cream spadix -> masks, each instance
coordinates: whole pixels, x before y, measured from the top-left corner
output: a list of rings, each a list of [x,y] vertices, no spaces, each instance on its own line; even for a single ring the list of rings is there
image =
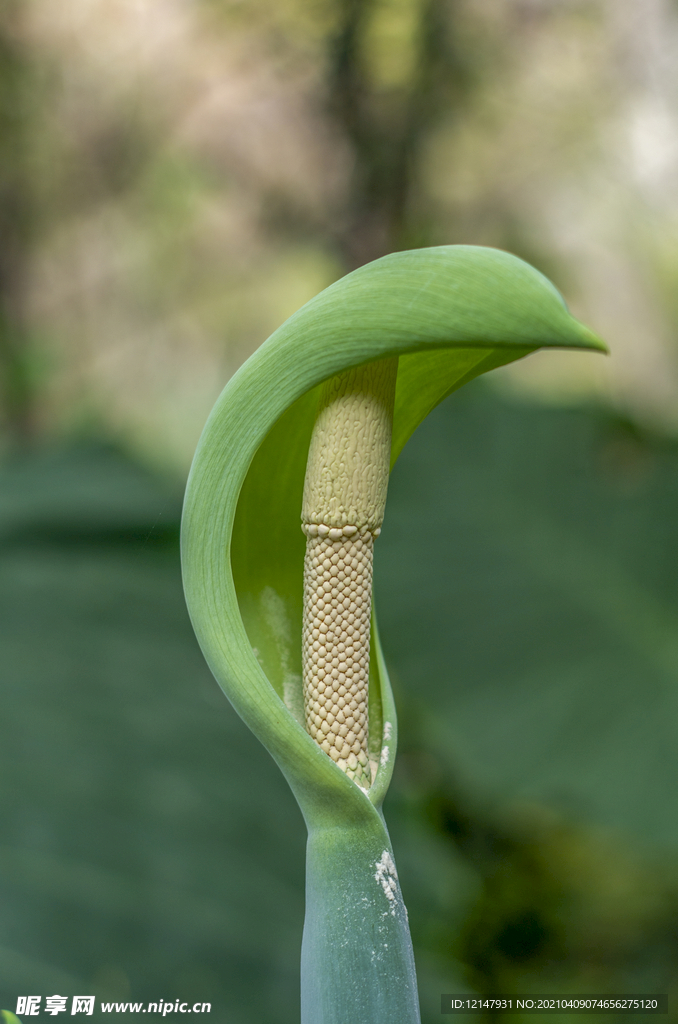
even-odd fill
[[[323,387],[309,449],[302,510],[302,528],[307,538],[304,572],[303,638],[302,658],[305,726],[311,737],[362,788],[369,788],[378,765],[369,763],[368,734],[368,702],[373,545],[383,522],[389,472],[397,357],[354,368],[332,377]]]

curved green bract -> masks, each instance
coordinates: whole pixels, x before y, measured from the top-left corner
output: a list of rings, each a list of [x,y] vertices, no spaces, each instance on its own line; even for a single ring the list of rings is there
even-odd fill
[[[241,716],[269,750],[289,780],[307,820],[336,822],[340,814],[369,815],[369,802],[308,736],[300,721],[302,573],[305,541],[299,521],[307,452],[317,404],[317,386],[328,377],[351,366],[389,356],[400,355],[393,429],[393,462],[417,425],[450,392],[482,373],[544,347],[605,350],[603,343],[569,314],[559,293],[542,275],[512,255],[485,247],[448,246],[389,255],[348,275],[311,300],[268,339],[229,382],[215,406],[198,445],[187,488],[182,531],[182,556],[187,602],[196,633],[212,671]],[[373,710],[378,718],[394,719],[390,691],[375,637]],[[376,807],[383,800],[392,767],[392,756],[379,774],[369,798]]]
[[[182,556],[186,597],[194,628],[211,670],[243,719],[275,758],[294,791],[309,829],[307,909],[301,976],[314,979],[302,985],[302,1020],[315,1023],[417,1021],[416,986],[405,913],[398,889],[396,903],[389,904],[374,865],[391,850],[380,808],[390,781],[397,738],[395,709],[377,633],[373,620],[369,722],[371,753],[382,764],[367,796],[316,744],[303,728],[301,688],[302,583],[305,539],[299,527],[305,467],[321,382],[347,368],[386,357],[399,356],[393,428],[392,464],[419,423],[446,395],[478,375],[543,347],[606,350],[602,342],[570,316],[559,293],[542,275],[514,256],[487,248],[448,246],[393,254],[354,271],[315,297],[278,329],[231,379],[215,406],[198,445],[187,488],[182,529]],[[375,984],[356,983],[348,995],[335,975],[339,966],[355,980],[370,976]],[[382,751],[383,725],[390,736]],[[354,943],[354,934],[373,937]],[[336,922],[330,936],[326,921]]]

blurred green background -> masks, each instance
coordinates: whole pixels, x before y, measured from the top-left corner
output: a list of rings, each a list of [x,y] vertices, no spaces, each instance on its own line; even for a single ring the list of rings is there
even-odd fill
[[[341,274],[394,249],[459,242],[504,247],[533,262],[559,285],[574,312],[610,342],[612,356],[542,353],[476,382],[444,403],[417,432],[393,473],[375,583],[383,640],[400,707],[401,749],[386,810],[412,926],[424,1024],[439,1020],[441,992],[667,992],[678,998],[678,316],[678,4],[670,0],[126,0],[5,0],[0,7],[0,759],[0,1005],[14,1010],[18,994],[94,994],[104,999],[210,1001],[218,1024],[285,1024],[297,1021],[305,836],[301,816],[277,768],[232,711],[201,659],[184,607],[177,550],[183,481],[203,422],[227,378],[284,318]]]

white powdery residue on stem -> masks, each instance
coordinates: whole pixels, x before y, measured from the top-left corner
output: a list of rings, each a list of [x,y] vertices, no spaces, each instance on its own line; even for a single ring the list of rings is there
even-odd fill
[[[389,756],[389,746],[385,746],[382,748],[380,760],[381,766],[383,766],[387,763]]]
[[[397,872],[393,859],[388,851],[384,850],[379,861],[375,863],[376,871],[374,876],[375,880],[381,887],[389,903],[392,916],[396,915]]]
[[[386,721],[383,727],[383,741],[386,742],[391,739],[392,731],[392,722]]]

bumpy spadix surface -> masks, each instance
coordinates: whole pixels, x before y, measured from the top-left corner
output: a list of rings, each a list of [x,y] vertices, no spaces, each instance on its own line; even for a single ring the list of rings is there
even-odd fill
[[[362,787],[369,788],[373,777],[368,754],[368,695],[373,544],[381,529],[387,491],[397,359],[390,359],[355,368],[331,378],[324,387],[309,451],[302,511],[302,527],[307,537],[304,577],[303,643],[302,654],[305,722],[308,733],[342,769]]]
[[[368,754],[368,694],[373,534],[366,532],[335,542],[315,536],[308,536],[304,573],[303,671],[305,720],[308,732],[333,760],[362,786],[367,787],[372,782]]]

